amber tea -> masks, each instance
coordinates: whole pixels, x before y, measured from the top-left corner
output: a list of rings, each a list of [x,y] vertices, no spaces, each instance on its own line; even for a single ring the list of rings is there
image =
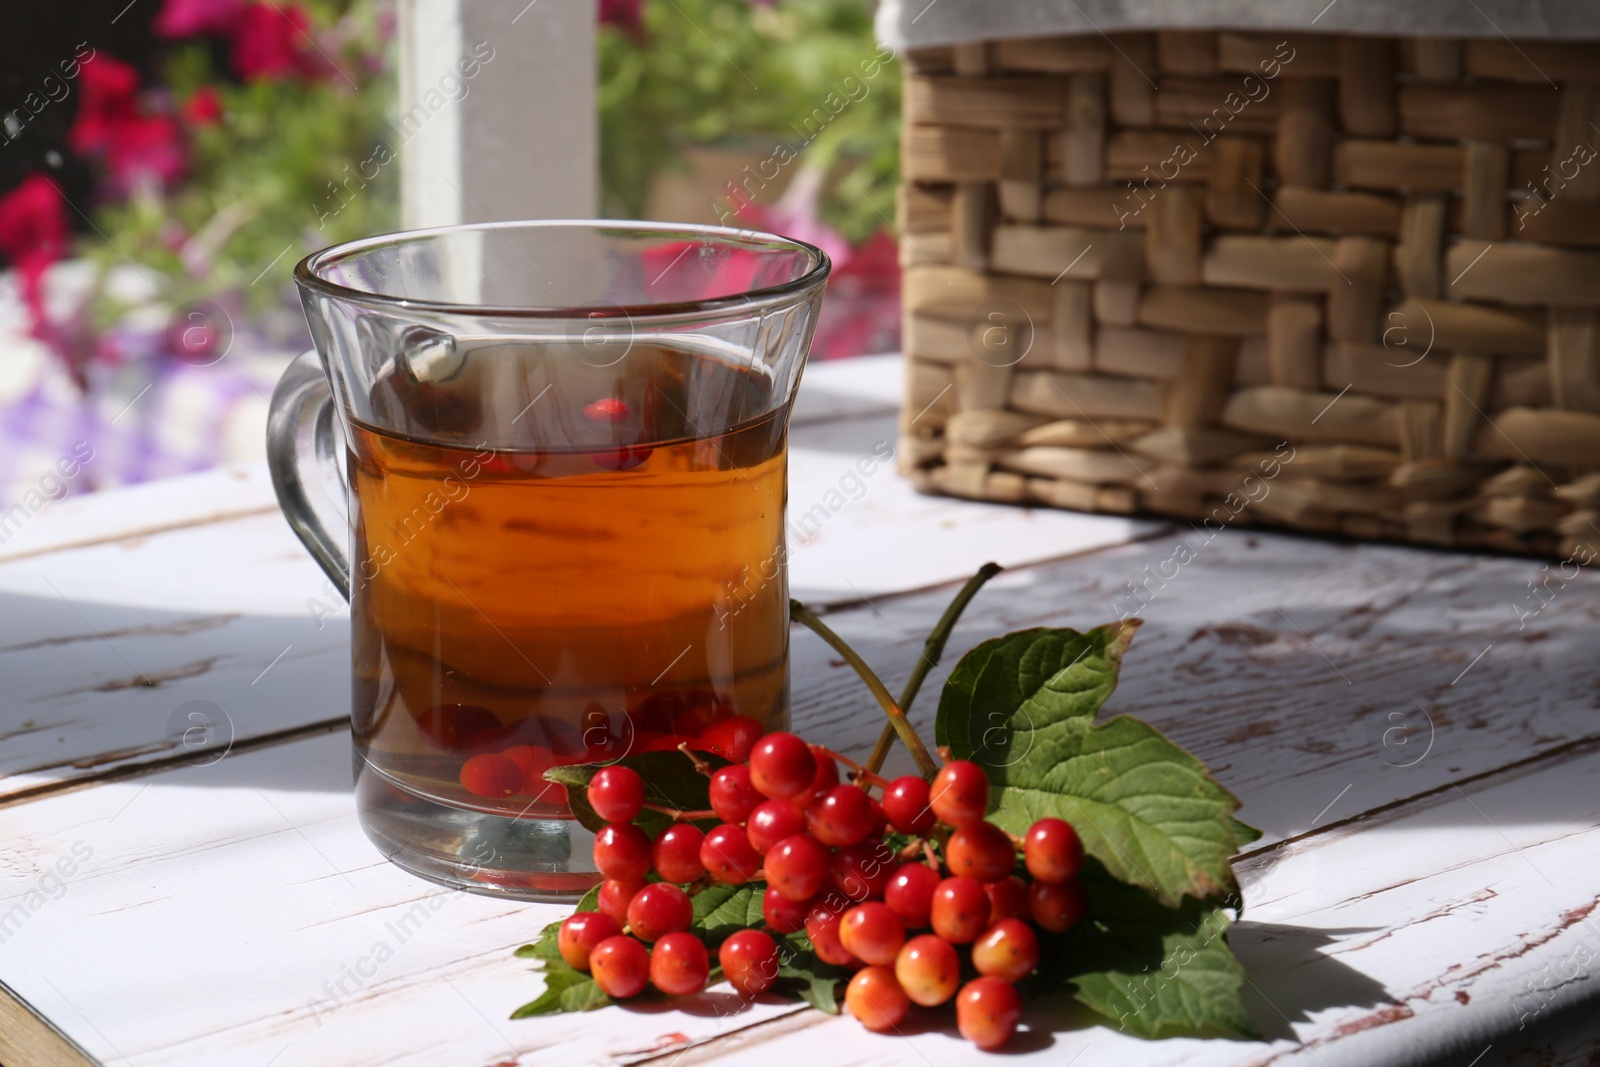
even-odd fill
[[[775,727],[787,716],[787,589],[782,567],[786,410],[773,410],[765,383],[750,372],[693,352],[662,347],[629,355],[630,373],[553,374],[524,412],[495,429],[495,447],[472,443],[495,420],[480,401],[481,382],[426,387],[436,394],[408,406],[422,415],[429,440],[352,424],[348,460],[355,558],[353,566],[354,727],[362,770],[418,799],[515,818],[568,818],[563,790],[542,779],[549,767],[692,742],[718,718],[743,714]],[[694,411],[708,404],[760,413],[720,434],[698,435]],[[536,369],[540,361],[512,347],[496,355]]]

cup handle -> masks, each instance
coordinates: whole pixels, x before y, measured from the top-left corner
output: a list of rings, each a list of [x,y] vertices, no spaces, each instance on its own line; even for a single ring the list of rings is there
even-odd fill
[[[345,498],[345,479],[340,463],[342,449],[329,382],[315,350],[308,350],[291,361],[275,388],[269,413],[266,440],[268,465],[278,502],[292,530],[345,599],[350,600],[350,565],[343,547],[329,530],[348,529],[348,513],[342,505]],[[331,488],[336,478],[339,491],[314,494],[323,500],[319,507],[301,474],[307,467],[314,471],[322,485]]]

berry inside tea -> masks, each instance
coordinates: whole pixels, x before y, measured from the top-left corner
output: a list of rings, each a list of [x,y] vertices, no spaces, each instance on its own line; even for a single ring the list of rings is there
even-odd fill
[[[622,361],[604,351],[503,344],[422,376],[397,375],[372,385],[371,404],[398,433],[351,420],[347,469],[352,506],[354,709],[359,795],[369,814],[404,818],[408,806],[447,807],[534,821],[568,819],[564,790],[541,777],[550,767],[712,739],[750,720],[769,731],[786,721],[788,616],[784,553],[786,411],[760,371],[689,349],[632,346]],[[488,842],[484,866],[505,869],[510,852],[528,855],[527,842]],[[575,872],[579,848],[562,848],[550,870]],[[462,842],[440,841],[441,854],[460,855]]]

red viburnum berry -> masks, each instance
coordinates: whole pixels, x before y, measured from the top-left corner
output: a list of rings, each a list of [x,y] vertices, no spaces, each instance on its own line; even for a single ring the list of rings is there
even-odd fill
[[[1029,886],[1028,897],[1030,916],[1039,927],[1052,932],[1063,932],[1078,923],[1087,911],[1088,902],[1087,895],[1081,883],[1075,880],[1067,883],[1052,883],[1036,881]]]
[[[1016,864],[1016,850],[1009,836],[994,824],[981,820],[956,829],[949,837],[944,852],[945,861],[951,875],[970,877],[981,883],[993,882],[1011,876]]]
[[[845,997],[846,1008],[869,1030],[875,1032],[895,1032],[909,1012],[910,1000],[898,981],[893,970],[886,966],[868,966],[855,974],[847,985]]]
[[[751,844],[757,851],[764,854],[780,841],[793,835],[805,832],[806,820],[804,812],[789,800],[766,800],[751,811],[746,826],[747,834]]]
[[[589,955],[590,972],[597,986],[613,999],[625,999],[638,995],[648,984],[650,966],[649,953],[638,940],[619,934],[600,942]]]
[[[708,789],[711,809],[725,822],[733,824],[744,823],[754,808],[766,798],[753,787],[750,767],[745,764],[735,764],[719,769],[713,773]]]
[[[806,810],[805,814],[811,834],[825,845],[839,847],[852,845],[869,838],[875,819],[873,800],[861,789],[852,785],[839,785],[820,795]]]
[[[707,983],[710,968],[708,953],[702,941],[692,933],[680,931],[666,934],[657,941],[650,953],[649,966],[649,982],[662,992],[671,995],[687,995],[699,992]]]
[[[719,963],[726,978],[738,993],[746,998],[757,996],[769,989],[776,982],[780,965],[779,948],[774,939],[762,931],[746,929],[737,932],[723,942],[719,950]]]
[[[713,722],[699,732],[699,738],[714,752],[734,763],[747,762],[756,742],[764,735],[764,729],[760,722],[748,716],[734,715]]]
[[[693,904],[683,889],[669,882],[657,882],[646,885],[634,895],[627,908],[628,929],[636,936],[645,941],[655,941],[668,934],[687,930],[693,921]]]
[[[901,833],[916,836],[926,834],[938,820],[930,804],[930,790],[928,782],[918,776],[906,775],[893,780],[886,789],[882,804],[891,825]]]
[[[752,784],[763,796],[779,799],[792,799],[806,792],[817,775],[817,761],[809,746],[793,733],[779,732],[765,735],[752,748],[748,765]]]
[[[934,891],[941,880],[940,875],[927,865],[920,862],[908,862],[896,867],[884,890],[883,901],[897,914],[908,929],[917,929],[928,926]],[[1024,896],[1023,913],[1026,914],[1026,902]]]
[[[1034,823],[1024,838],[1024,857],[1027,868],[1034,879],[1042,882],[1061,883],[1070,881],[1078,875],[1084,858],[1084,848],[1078,835],[1070,823],[1056,818],[1044,818]]]
[[[959,992],[956,999],[958,1029],[962,1035],[980,1049],[988,1051],[997,1049],[1008,1043],[1021,1017],[1021,999],[1014,987],[998,978],[982,976],[967,983]]]
[[[935,888],[930,914],[933,932],[954,944],[964,944],[975,940],[988,924],[990,903],[981,883],[967,877],[951,877],[944,880]]]
[[[976,764],[969,761],[957,760],[946,764],[937,774],[930,788],[929,803],[939,820],[958,828],[982,821],[988,809],[989,785],[986,773]]]
[[[1040,947],[1037,935],[1029,924],[1020,919],[1003,919],[991,926],[973,943],[972,952],[973,965],[981,974],[999,978],[1011,983],[1019,982],[1033,972],[1040,960]]]
[[[810,835],[801,833],[793,835],[779,842],[768,850],[763,860],[763,869],[770,887],[791,901],[806,901],[817,895],[829,881],[832,855],[826,846]]]
[[[906,942],[896,958],[895,973],[902,987],[913,1002],[923,1006],[933,1006],[944,1003],[956,994],[960,977],[960,958],[954,946],[936,935],[924,933]]]
[[[680,822],[667,827],[652,843],[652,863],[656,872],[664,881],[672,883],[687,883],[696,880],[706,872],[700,858],[700,852],[705,836],[704,832],[692,823]]]
[[[847,909],[841,920],[839,933],[841,944],[852,955],[870,965],[879,966],[892,966],[905,940],[904,925],[896,913],[885,904],[875,901],[869,901]]]
[[[622,933],[621,925],[610,916],[601,912],[577,912],[563,921],[558,934],[558,947],[561,957],[567,964],[580,971],[589,971],[589,957],[594,947],[604,940]]]
[[[708,832],[700,847],[700,861],[713,880],[722,884],[738,885],[750,881],[762,869],[762,857],[750,844],[744,827],[725,823]]]
[[[618,765],[600,768],[591,779],[586,789],[586,797],[591,808],[606,822],[623,823],[631,822],[640,814],[645,798],[645,785],[640,775],[630,768]]]

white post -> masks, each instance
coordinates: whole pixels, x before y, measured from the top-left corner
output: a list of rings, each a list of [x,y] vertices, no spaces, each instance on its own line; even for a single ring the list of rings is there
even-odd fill
[[[403,224],[409,228],[489,220],[594,217],[598,199],[598,147],[596,101],[596,0],[402,0],[399,33],[399,98],[392,128],[401,170]]]

